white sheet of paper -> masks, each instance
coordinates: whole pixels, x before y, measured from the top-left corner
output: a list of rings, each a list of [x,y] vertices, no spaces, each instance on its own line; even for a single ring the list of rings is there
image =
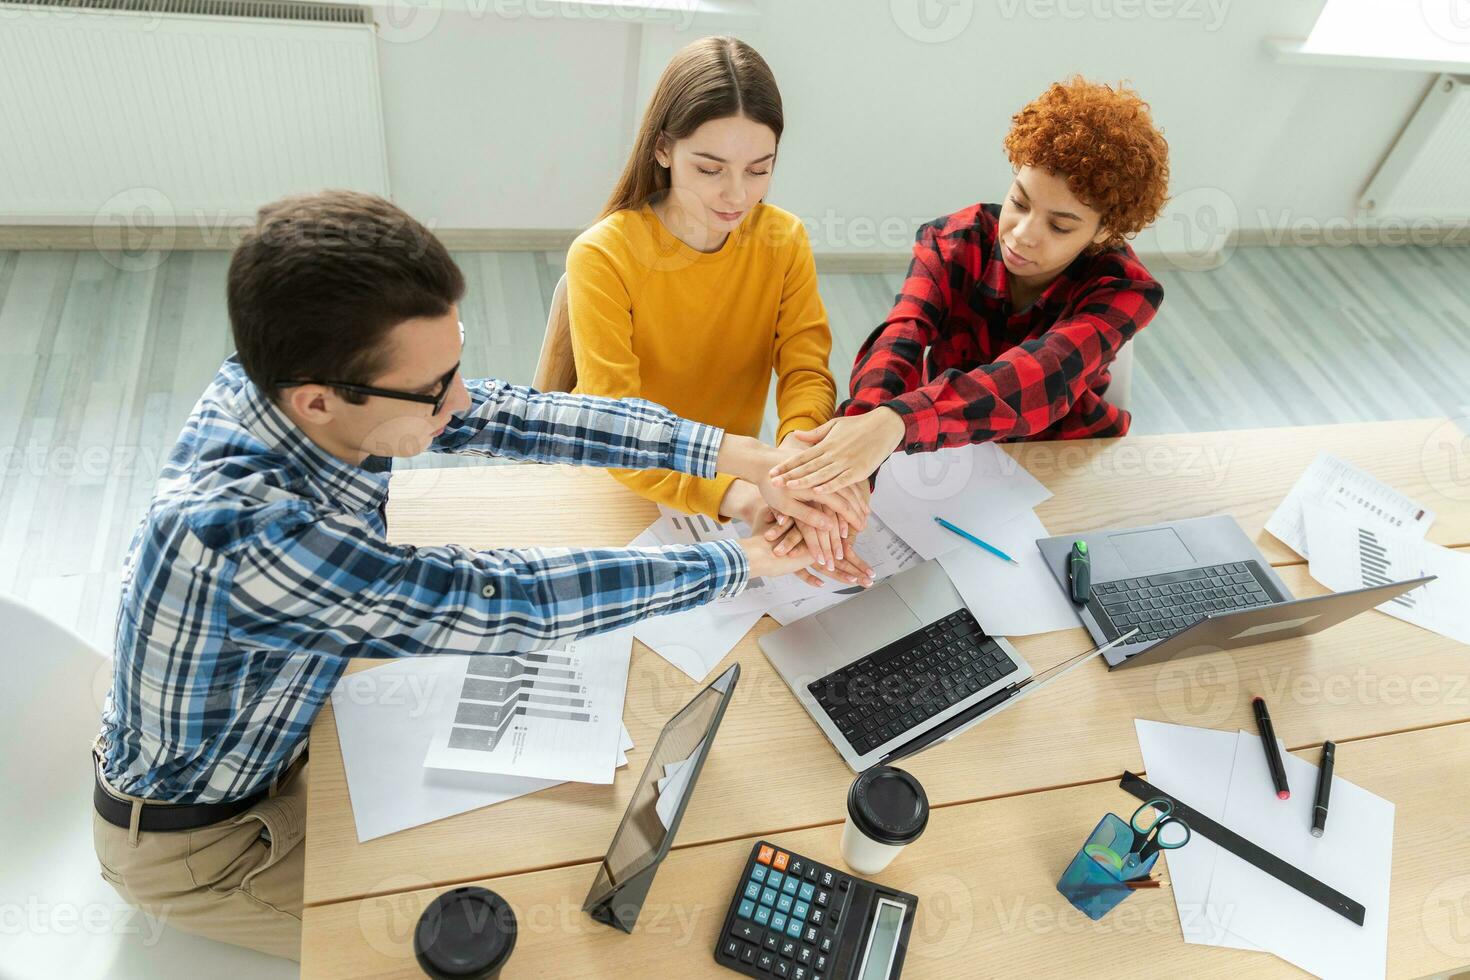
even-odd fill
[[[742,522],[733,521],[723,524],[702,514],[690,515],[659,504],[660,517],[630,543],[630,547],[697,543],[719,540],[738,540],[751,535],[751,528]],[[751,578],[739,595],[714,600],[707,604],[722,617],[747,613],[753,610],[761,613],[773,606],[791,600],[786,594],[794,587],[805,587],[793,576],[782,576],[774,579],[762,577]]]
[[[579,639],[555,649],[515,655],[473,657],[466,663],[452,717],[441,722],[422,764],[432,768],[606,784],[613,782],[619,751],[620,730],[631,654],[631,631],[625,630]]]
[[[555,780],[426,769],[422,763],[435,732],[453,716],[464,668],[461,656],[428,656],[399,659],[342,677],[332,692],[332,704],[358,840],[363,842],[557,785]],[[626,752],[634,743],[623,726],[618,766],[627,764]]]
[[[927,453],[895,453],[881,466],[871,502],[873,511],[923,558],[929,559],[970,544],[933,522],[935,515],[977,535],[979,527],[994,527],[1034,507],[1053,494],[995,443],[979,443]]]
[[[1187,803],[1206,816],[1222,823],[1227,800],[1236,749],[1237,733],[1135,719],[1135,727],[1144,760],[1147,779],[1154,786]],[[1207,899],[1220,846],[1196,833],[1184,847],[1165,852],[1164,856],[1185,942],[1251,950],[1259,948],[1229,930],[1235,908],[1213,905]],[[1126,819],[1132,812],[1120,814]]]
[[[1303,506],[1310,503],[1320,503],[1374,526],[1383,526],[1422,538],[1436,517],[1433,512],[1354,465],[1323,451],[1310,464],[1265,524],[1265,529],[1304,557],[1310,557],[1308,537],[1303,518]]]
[[[1059,587],[1034,542],[1049,535],[1036,513],[1028,510],[1002,524],[968,530],[1020,561],[1019,565],[1010,564],[966,541],[963,548],[941,554],[938,560],[982,627],[992,635],[1021,636],[1079,627],[1082,623],[1069,597]]]
[[[680,803],[687,791],[695,768],[693,762],[705,743],[701,741],[686,759],[665,766],[665,777],[659,781],[657,788],[659,795],[655,807],[656,813],[665,828],[669,828]]]
[[[1257,845],[1365,906],[1365,922],[1361,927],[1223,849],[1216,864],[1208,901],[1235,907],[1230,929],[1245,939],[1318,976],[1333,978],[1371,978],[1385,975],[1395,805],[1339,777],[1334,778],[1325,835],[1316,839],[1309,834],[1318,767],[1282,752],[1291,799],[1277,800],[1259,736],[1243,731],[1238,734],[1235,759],[1223,823]]]
[[[1470,645],[1470,563],[1470,555],[1424,541],[1411,532],[1395,531],[1362,520],[1350,513],[1318,503],[1304,506],[1304,520],[1311,549],[1309,572],[1319,583],[1337,592],[1434,574],[1439,578],[1376,607],[1391,616]]]
[[[638,623],[632,628],[634,636],[695,681],[703,681],[709,674],[755,625],[764,613],[759,609],[723,614],[711,604],[669,615],[652,617]]]
[[[920,563],[923,559],[876,513],[871,513],[866,527],[853,539],[853,548],[871,566],[875,583]],[[783,576],[777,583],[791,582],[794,587],[790,593],[799,597],[794,601],[775,606],[768,611],[780,624],[785,625],[839,603],[864,591],[861,587],[844,584],[823,578],[824,588],[816,589],[792,576]]]
[[[706,678],[713,669],[758,622],[766,607],[760,602],[745,602],[732,606],[731,600],[718,600],[689,610],[645,619],[632,626],[632,635],[697,682]],[[655,547],[662,544],[685,543],[694,539],[694,529],[707,534],[709,525],[719,526],[700,516],[697,523],[685,515],[669,512],[630,542],[630,547]]]

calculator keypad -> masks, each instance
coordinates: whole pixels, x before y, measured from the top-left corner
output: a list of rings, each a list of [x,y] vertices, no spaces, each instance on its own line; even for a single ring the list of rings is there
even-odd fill
[[[841,904],[840,893],[846,893],[851,881],[839,872],[801,856],[761,843],[756,849],[736,893],[731,928],[717,948],[718,961],[749,976],[771,976],[797,980],[823,980],[839,940],[836,909]]]

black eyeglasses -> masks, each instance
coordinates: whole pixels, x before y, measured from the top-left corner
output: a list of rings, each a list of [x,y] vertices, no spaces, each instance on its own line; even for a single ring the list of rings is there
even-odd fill
[[[316,384],[370,396],[388,398],[433,406],[431,415],[438,415],[442,410],[454,379],[459,372],[461,364],[457,364],[436,382],[438,388],[436,394],[413,392],[407,392],[364,385],[335,381],[292,380],[277,383],[278,388],[296,387],[309,384]],[[464,344],[464,327],[462,321],[459,325],[461,348]]]

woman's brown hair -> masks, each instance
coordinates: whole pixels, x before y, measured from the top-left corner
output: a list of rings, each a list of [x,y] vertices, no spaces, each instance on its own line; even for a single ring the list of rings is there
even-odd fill
[[[661,75],[646,110],[627,163],[600,217],[625,209],[637,208],[670,186],[669,173],[656,161],[655,150],[661,138],[671,141],[686,138],[707,121],[740,115],[771,128],[779,145],[784,121],[780,94],[769,66],[755,50],[739,39],[723,36],[699,39],[677,52]]]

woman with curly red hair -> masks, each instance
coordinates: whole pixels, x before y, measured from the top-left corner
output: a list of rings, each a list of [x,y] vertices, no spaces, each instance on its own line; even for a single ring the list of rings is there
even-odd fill
[[[978,204],[920,227],[906,281],[888,318],[865,342],[857,358],[841,417],[796,437],[815,444],[771,471],[789,487],[833,491],[865,479],[897,448],[916,453],[972,442],[1124,435],[1131,415],[1106,400],[1110,365],[1123,345],[1153,318],[1164,292],[1125,241],[1153,222],[1167,198],[1167,143],[1152,121],[1148,107],[1135,92],[1075,78],[1056,84],[1015,115],[1004,144],[1016,175],[1002,204]]]

